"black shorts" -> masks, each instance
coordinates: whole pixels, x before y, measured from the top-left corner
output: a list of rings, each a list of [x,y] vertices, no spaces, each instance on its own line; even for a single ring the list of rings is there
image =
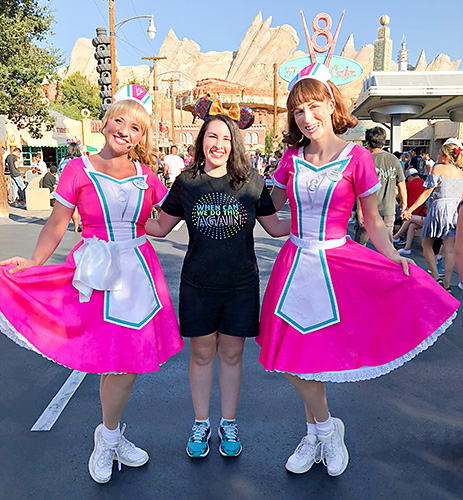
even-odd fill
[[[179,306],[180,332],[183,337],[198,337],[208,335],[215,332],[238,337],[257,337],[259,326],[259,283],[237,289],[214,290],[197,287],[181,281],[180,288],[180,301]]]

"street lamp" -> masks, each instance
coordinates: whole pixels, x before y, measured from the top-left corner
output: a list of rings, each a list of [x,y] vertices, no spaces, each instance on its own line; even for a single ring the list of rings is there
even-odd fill
[[[109,11],[110,33],[110,46],[111,68],[111,96],[113,100],[117,85],[116,80],[116,62],[115,39],[115,32],[116,28],[129,21],[134,19],[145,18],[150,18],[150,21],[147,33],[150,40],[153,40],[156,34],[156,30],[154,24],[154,15],[147,15],[135,16],[124,20],[115,24],[114,19],[114,0],[109,0]]]

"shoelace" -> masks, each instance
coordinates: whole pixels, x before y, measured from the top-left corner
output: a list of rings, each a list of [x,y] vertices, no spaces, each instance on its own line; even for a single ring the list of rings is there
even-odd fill
[[[304,436],[301,441],[297,447],[295,451],[296,454],[301,455],[305,455],[308,451],[313,449],[314,458],[315,457],[317,453],[317,448],[321,448],[322,444],[318,439],[316,444],[311,444],[307,436]],[[321,459],[321,457],[319,460],[315,459],[315,463],[320,463]]]
[[[236,423],[231,423],[233,424],[225,424],[221,426],[222,429],[226,440],[232,442],[237,442],[238,440],[238,428]]]
[[[333,435],[329,441],[321,443],[321,460],[326,467],[327,463],[327,459],[329,459],[333,458],[336,454],[336,446],[334,442],[334,432]]]
[[[190,441],[192,442],[199,443],[203,442],[208,428],[206,425],[200,424],[198,425],[194,424],[192,428],[192,431],[190,437]]]
[[[113,460],[114,454],[117,458],[118,464],[118,470],[121,471],[121,463],[119,453],[117,447],[110,447],[104,442],[102,437],[100,443],[102,448],[99,461],[103,467],[112,467]]]
[[[122,429],[120,433],[117,448],[119,450],[122,452],[127,452],[132,450],[135,449],[135,445],[133,443],[126,439],[124,435],[123,435],[126,428],[126,424],[124,423],[122,427]]]

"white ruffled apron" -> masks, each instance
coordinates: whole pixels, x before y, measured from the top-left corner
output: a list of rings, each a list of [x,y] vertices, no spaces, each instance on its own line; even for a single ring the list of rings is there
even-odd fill
[[[301,333],[306,334],[340,322],[338,305],[326,257],[326,250],[342,246],[346,243],[346,238],[325,240],[326,218],[333,191],[337,184],[342,178],[342,174],[350,162],[350,158],[345,158],[352,148],[347,147],[336,161],[320,167],[316,167],[302,159],[302,150],[299,157],[293,157],[295,173],[294,171],[293,185],[298,217],[298,236],[290,234],[291,242],[298,247],[290,270],[275,310],[275,314]]]
[[[147,188],[146,175],[138,175],[127,179],[119,180],[95,171],[88,162],[86,172],[94,185],[99,197],[105,220],[108,236],[108,242],[95,237],[87,239],[73,254],[76,267],[72,283],[79,292],[79,302],[88,302],[94,290],[104,291],[104,321],[133,329],[142,329],[155,315],[162,308],[148,264],[138,247],[146,243],[146,235],[136,237],[136,222],[140,212],[144,193]],[[142,170],[137,164],[137,174]]]

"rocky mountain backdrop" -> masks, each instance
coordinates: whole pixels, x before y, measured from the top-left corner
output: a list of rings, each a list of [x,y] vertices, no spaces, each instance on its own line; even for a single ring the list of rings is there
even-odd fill
[[[269,87],[273,86],[272,69],[275,61],[279,66],[290,59],[306,55],[303,51],[296,51],[299,41],[296,30],[290,25],[271,27],[271,17],[263,21],[260,11],[246,33],[237,51],[211,52],[202,53],[198,44],[186,38],[180,40],[171,28],[163,42],[158,55],[167,57],[166,61],[158,61],[157,68],[158,75],[168,71],[182,71],[185,89],[193,88],[198,80],[205,78],[216,78],[239,83],[247,87]],[[94,50],[90,39],[78,38],[71,53],[69,66],[61,70],[60,74],[64,78],[76,72],[86,76],[93,83],[97,84],[96,61],[93,56]],[[366,75],[373,70],[373,44],[364,45],[357,51],[354,45],[354,37],[350,34],[340,54],[361,64]],[[446,54],[440,54],[428,64],[423,50],[414,69],[420,71],[446,71],[457,70],[461,60],[452,61]],[[133,79],[141,82],[148,82],[152,86],[152,76],[150,66],[143,64],[131,66],[118,66],[118,78],[121,84]],[[362,78],[341,88],[346,97],[354,99],[358,96],[362,83]],[[282,80],[278,83],[282,92],[286,89],[287,84]],[[162,89],[168,85],[158,80],[158,85]],[[397,69],[397,63],[392,61],[392,70]]]

